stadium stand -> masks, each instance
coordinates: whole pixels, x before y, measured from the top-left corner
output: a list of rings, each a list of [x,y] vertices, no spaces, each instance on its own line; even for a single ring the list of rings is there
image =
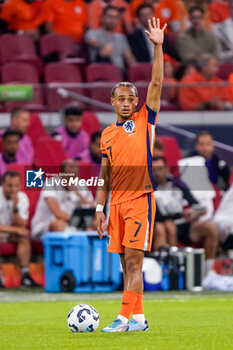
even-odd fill
[[[74,65],[68,64],[61,62],[56,63],[51,63],[45,66],[44,73],[44,79],[47,86],[47,95],[48,111],[56,111],[61,109],[73,101],[69,98],[64,98],[59,95],[58,91],[58,87],[65,87],[66,90],[74,92],[82,95],[86,92],[81,88],[69,87],[68,84],[80,83],[83,82],[82,72],[81,72],[80,68]],[[84,108],[86,107],[85,103],[79,101],[79,107]]]
[[[115,82],[122,81],[123,79],[122,73],[120,69],[116,66],[109,63],[94,63],[86,66],[86,82],[97,83],[97,85],[95,84],[89,89],[89,93],[90,97],[101,102],[108,103],[109,105],[109,100],[111,93],[111,87],[105,87],[105,82],[109,82],[113,83]],[[95,106],[90,108],[92,109],[98,110]]]
[[[218,70],[217,75],[218,77],[223,80],[227,80],[231,73],[233,73],[233,62],[221,62],[220,61]]]
[[[34,43],[32,39],[26,34],[17,35],[15,34],[7,34],[0,36],[0,49],[1,65],[10,62],[14,62],[27,63],[32,64],[40,73],[42,69],[41,58],[37,56]]]
[[[56,140],[48,136],[44,136],[46,137],[41,137],[37,143],[35,150],[34,164],[38,170],[41,166],[44,169],[50,167],[50,171],[52,172],[52,167],[56,167],[55,166],[59,167],[62,162],[66,159],[67,159],[67,156],[62,144],[61,141]]]
[[[66,35],[55,33],[51,33],[45,35],[40,38],[40,53],[44,60],[44,61],[48,60],[49,62],[49,57],[54,54],[57,54],[59,60],[64,60],[66,57],[71,56],[76,56],[77,53],[75,47],[75,43],[72,38]]]
[[[13,63],[8,63],[3,65],[2,70],[2,84],[39,84],[39,76],[38,72],[32,64],[23,63],[11,62]],[[43,89],[39,86],[34,86],[34,91],[33,95],[34,95],[32,100],[28,102],[5,102],[5,108],[8,113],[15,107],[22,106],[26,108],[31,111],[41,112],[45,110],[43,94]]]
[[[27,131],[27,134],[31,139],[34,147],[34,149],[38,141],[41,137],[43,137],[47,136],[47,132],[44,126],[41,121],[40,116],[39,118],[38,114],[32,113],[30,115],[30,122],[29,127]]]
[[[90,136],[94,133],[100,130],[101,130],[101,126],[97,117],[95,113],[93,112],[84,112],[83,115],[82,129],[86,131],[89,135]]]
[[[182,154],[176,139],[174,137],[166,136],[159,136],[158,140],[162,141],[162,143],[164,147],[164,157],[166,160],[168,165],[171,172],[174,176],[179,176],[178,166],[177,165],[179,160],[183,158]]]
[[[148,82],[150,79],[151,71],[152,67],[151,63],[138,63],[128,68],[128,80],[134,83],[137,87],[140,98],[138,108],[139,108],[143,105],[146,98],[147,89],[144,87],[137,86],[138,84],[139,83],[144,82]]]
[[[36,43],[28,34],[6,33],[0,28],[2,35],[0,35],[0,49],[1,83],[6,84],[32,84],[34,88],[34,96],[31,101],[5,102],[0,102],[0,112],[11,112],[15,106],[23,106],[32,112],[30,125],[26,134],[31,137],[35,151],[33,168],[37,169],[41,168],[45,171],[51,172],[59,167],[64,160],[68,158],[62,143],[49,137],[46,129],[41,120],[40,112],[46,112],[44,120],[48,120],[51,112],[56,112],[71,104],[76,104],[84,110],[82,129],[86,131],[90,137],[97,131],[101,130],[103,126],[98,119],[98,112],[102,112],[104,108],[83,100],[82,96],[105,103],[110,106],[109,102],[112,85],[117,82],[127,80],[135,83],[139,91],[139,109],[145,101],[147,89],[151,74],[151,64],[147,62],[137,63],[128,67],[122,72],[118,67],[108,63],[95,63],[87,64],[84,50],[79,57],[77,44],[74,40],[74,35],[70,36],[54,32],[40,36]],[[175,132],[167,133],[165,131],[162,136],[157,131],[158,138],[164,146],[163,153],[172,174],[178,177],[179,173],[177,163],[183,157],[182,150],[187,152],[186,145],[181,143]],[[222,1],[216,1],[205,7],[205,13],[202,19],[202,28],[206,30],[211,28],[210,14],[213,22],[220,23],[228,18],[228,5],[224,4],[222,13],[216,11],[216,5],[220,10]],[[8,169],[15,170],[20,173],[22,178],[21,189],[27,194],[30,203],[29,228],[35,211],[41,190],[25,189],[25,164],[10,164]],[[161,106],[161,111],[173,111],[180,110],[179,101],[171,98],[171,87],[166,85],[170,81],[165,79],[165,85],[162,91]],[[230,60],[226,62],[220,62],[216,76],[216,83],[221,79],[225,82],[232,76],[229,81],[233,81],[233,64]],[[170,27],[166,37],[175,53],[175,45],[184,39],[184,31],[174,30],[171,17]],[[78,161],[80,178],[87,179],[95,175],[96,169],[90,161]],[[4,257],[7,261],[16,255],[16,249],[14,244],[0,242],[0,257]],[[189,35],[188,24],[188,12],[183,3],[192,3],[177,0],[184,17],[180,24],[181,28]],[[9,268],[11,278],[4,283],[8,286],[18,287],[19,283],[19,270]],[[127,7],[132,7],[133,17],[135,17],[135,4],[145,3],[140,0],[136,0],[126,3],[120,0],[111,2],[117,6],[124,3]],[[216,195],[213,201],[215,211],[221,202],[223,192],[217,186],[213,185]],[[121,25],[120,31],[124,30],[125,24],[129,24],[124,34],[130,33],[129,28],[138,28],[136,18],[132,22],[127,10],[128,21]],[[41,242],[31,241],[33,255],[43,255],[43,248]],[[192,51],[200,58],[200,48],[193,45],[190,50],[184,49],[181,53],[181,58],[186,59]],[[210,51],[217,55],[216,36],[214,30],[209,36],[213,42],[213,46]],[[211,92],[212,87],[207,89],[197,82],[197,87],[192,89],[199,89],[209,96]],[[183,80],[177,77],[177,82],[191,83],[189,72],[185,72]],[[92,19],[90,28],[97,30],[100,12],[97,17]],[[166,10],[166,4],[175,2],[162,0],[159,9]],[[177,119],[183,119],[184,126],[188,116],[181,111]],[[182,60],[174,68],[176,74],[184,62]],[[65,94],[58,89],[63,88],[74,95]],[[195,108],[183,107],[183,110],[193,111]],[[96,189],[91,187],[90,190],[95,197]],[[215,80],[212,88],[219,94],[219,88],[214,87]],[[194,68],[196,61],[187,62]],[[53,120],[48,128],[49,133],[53,126]],[[233,184],[233,171],[229,183]],[[223,112],[215,117],[222,119]],[[93,4],[100,1],[91,1],[90,9]],[[202,50],[206,50],[207,46],[203,45]],[[82,35],[81,44],[85,41]],[[193,144],[193,138],[188,141]],[[233,104],[233,97],[231,97],[231,104]],[[175,23],[178,17],[174,16]],[[198,47],[198,41],[194,40]],[[191,75],[197,75],[196,71]],[[55,113],[54,118],[59,117]]]

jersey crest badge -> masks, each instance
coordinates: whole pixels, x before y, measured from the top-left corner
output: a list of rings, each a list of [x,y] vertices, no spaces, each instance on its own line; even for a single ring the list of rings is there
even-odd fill
[[[132,132],[134,130],[135,126],[134,122],[132,121],[134,120],[129,120],[127,121],[123,124],[123,126],[124,128],[127,133]]]

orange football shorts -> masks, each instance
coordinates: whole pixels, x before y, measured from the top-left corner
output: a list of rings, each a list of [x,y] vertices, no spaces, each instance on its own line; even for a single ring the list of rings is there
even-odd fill
[[[154,195],[151,193],[147,193],[135,199],[114,205],[110,205],[110,211],[107,242],[108,248],[107,247],[108,252],[120,253],[124,253],[126,247],[146,251],[150,251],[152,242],[154,226],[154,222],[156,207]]]

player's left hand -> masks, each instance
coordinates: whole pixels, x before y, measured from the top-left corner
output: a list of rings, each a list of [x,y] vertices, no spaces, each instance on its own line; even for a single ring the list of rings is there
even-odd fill
[[[154,16],[151,21],[151,19],[148,20],[149,30],[145,30],[145,32],[148,36],[151,41],[156,45],[163,44],[164,38],[164,32],[167,26],[165,23],[162,29],[160,29],[160,20],[158,17],[156,20]]]

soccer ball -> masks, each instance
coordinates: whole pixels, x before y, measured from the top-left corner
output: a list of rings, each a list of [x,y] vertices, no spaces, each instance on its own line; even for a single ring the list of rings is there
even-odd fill
[[[91,306],[86,304],[81,304],[74,306],[70,311],[67,318],[67,320],[68,326],[72,332],[91,332],[95,331],[98,327],[99,323],[99,315],[97,311]]]

